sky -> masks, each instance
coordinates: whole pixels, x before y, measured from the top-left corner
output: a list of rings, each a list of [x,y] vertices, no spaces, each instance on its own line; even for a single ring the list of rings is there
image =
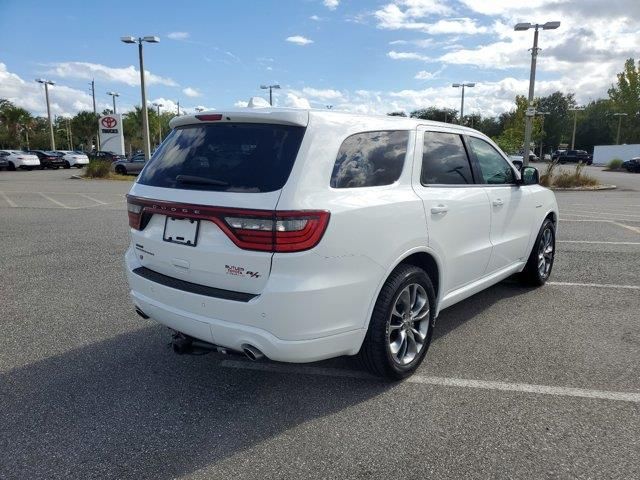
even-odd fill
[[[196,106],[214,110],[242,106],[253,96],[269,97],[260,84],[280,84],[282,88],[273,92],[276,106],[325,108],[377,114],[436,106],[460,109],[460,90],[450,87],[452,83],[475,82],[477,86],[465,91],[465,112],[494,116],[513,108],[515,95],[527,95],[533,31],[514,32],[515,23],[561,21],[560,29],[540,32],[536,95],[547,95],[557,90],[575,94],[579,105],[605,96],[626,59],[640,53],[640,0],[250,0],[122,1],[69,1],[0,0],[0,95],[38,115],[47,113],[42,86],[33,80],[44,77],[57,83],[49,89],[53,114],[69,116],[81,110],[93,110],[89,81],[95,78],[97,109],[112,108],[108,91],[118,91],[118,111],[123,112],[140,103],[139,68],[136,46],[120,42],[120,36],[158,35],[160,44],[143,44],[148,102],[162,104],[164,110],[192,112]]]

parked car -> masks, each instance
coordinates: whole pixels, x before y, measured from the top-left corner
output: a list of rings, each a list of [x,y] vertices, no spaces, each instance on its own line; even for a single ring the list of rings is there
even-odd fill
[[[14,171],[17,169],[22,169],[31,170],[40,166],[40,162],[37,156],[27,152],[15,150],[0,150],[0,159],[6,161],[6,169]]]
[[[174,331],[173,348],[181,354],[196,348],[244,352],[248,358],[305,363],[342,355],[358,355],[373,373],[396,379],[408,376],[420,365],[428,349],[439,312],[519,271],[528,284],[541,285],[547,281],[553,267],[558,209],[553,192],[539,185],[535,167],[523,168],[522,176],[495,143],[478,131],[456,125],[407,118],[366,116],[335,112],[292,109],[250,108],[176,117],[170,122],[173,129],[132,187],[127,197],[131,242],[125,258],[131,298],[139,315],[160,322]]]
[[[552,161],[556,161],[560,155],[567,151],[564,149],[559,149],[557,150],[556,150],[552,153],[551,158]]]
[[[57,169],[60,167],[64,167],[65,162],[61,154],[53,151],[33,150],[29,153],[35,154],[38,158],[40,162],[40,169],[48,168]]]
[[[127,158],[123,155],[119,155],[113,152],[109,151],[94,151],[90,153],[89,152],[88,156],[90,160],[101,160],[106,161],[113,162]]]
[[[566,150],[558,154],[555,159],[561,164],[568,163],[582,163],[590,166],[593,162],[593,157],[584,150]]]
[[[60,150],[55,152],[61,155],[64,161],[64,168],[68,169],[71,167],[82,168],[89,163],[89,158],[85,153],[77,151]]]
[[[9,153],[4,151],[0,151],[0,170],[5,169],[9,170],[9,161],[6,159],[9,155]]]
[[[622,168],[626,169],[629,173],[630,172],[640,173],[640,157],[636,157],[622,163]]]
[[[130,159],[116,160],[118,161],[113,162],[112,167],[116,173],[123,175],[132,174],[139,174],[142,169],[145,165],[145,158],[144,154],[136,154]]]

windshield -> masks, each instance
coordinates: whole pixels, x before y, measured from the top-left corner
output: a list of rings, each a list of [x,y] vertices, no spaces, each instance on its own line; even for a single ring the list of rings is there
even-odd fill
[[[268,192],[281,189],[288,178],[297,154],[305,129],[301,127],[267,124],[226,123],[224,124],[207,124],[178,128],[171,132],[141,174],[138,183],[147,185],[171,188],[225,191],[234,192]]]

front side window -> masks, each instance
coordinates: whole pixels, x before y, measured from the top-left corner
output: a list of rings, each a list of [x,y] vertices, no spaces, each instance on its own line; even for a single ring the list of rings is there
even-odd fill
[[[473,184],[474,182],[468,157],[460,135],[450,133],[434,132],[426,131],[424,135],[423,155],[422,160],[421,183],[425,185],[434,184]]]
[[[398,180],[402,171],[406,154],[409,135],[409,131],[375,131],[360,133],[347,137],[340,147],[333,170],[330,185],[334,188],[350,188],[389,185]]]
[[[473,151],[478,161],[483,179],[485,184],[511,184],[515,183],[515,175],[509,163],[500,155],[496,149],[484,140],[474,137],[468,137],[471,150]]]

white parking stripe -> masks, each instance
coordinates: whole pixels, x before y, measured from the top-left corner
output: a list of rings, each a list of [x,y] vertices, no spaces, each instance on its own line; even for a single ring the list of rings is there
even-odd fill
[[[584,244],[599,244],[622,245],[640,245],[640,242],[627,242],[605,241],[600,241],[578,240],[558,240],[557,243],[561,243]]]
[[[610,222],[613,224],[629,230],[636,233],[640,234],[640,228],[631,226],[614,221]]]
[[[71,208],[66,205],[48,196],[41,192],[38,192],[40,196],[64,208]]]
[[[4,192],[0,192],[0,196],[2,196],[7,203],[8,203],[10,207],[16,208],[17,206],[17,204],[10,199]]]
[[[81,193],[76,194],[90,200],[99,204],[106,205],[107,203],[96,199],[88,195]]]
[[[580,215],[584,214],[591,215],[610,216],[623,217],[640,218],[640,215],[632,214],[619,213],[601,212],[595,211],[573,210],[563,210],[562,213],[572,215]]]
[[[564,282],[558,282],[552,281],[546,283],[547,285],[562,286],[574,286],[587,287],[604,288],[621,289],[625,289],[640,290],[640,286],[632,285],[603,284],[591,283]]]
[[[501,391],[570,397],[574,397],[640,403],[640,393],[596,390],[520,383],[515,383],[429,376],[413,375],[404,381],[408,383],[464,388],[470,388]],[[330,368],[313,367],[300,365],[286,365],[266,363],[251,363],[243,361],[224,360],[220,363],[222,367],[287,374],[294,374],[338,377],[359,378],[375,380],[377,378],[363,372]]]

